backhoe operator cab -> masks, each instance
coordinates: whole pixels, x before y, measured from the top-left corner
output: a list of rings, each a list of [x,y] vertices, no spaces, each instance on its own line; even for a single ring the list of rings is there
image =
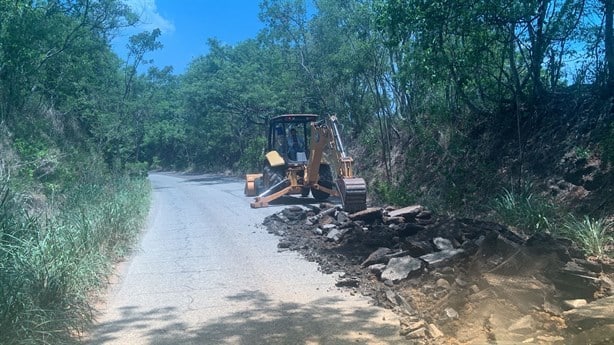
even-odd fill
[[[326,200],[331,195],[340,197],[345,211],[355,212],[366,209],[366,184],[364,180],[353,176],[352,167],[353,159],[346,154],[339,133],[336,116],[320,119],[316,114],[285,114],[273,118],[269,121],[268,132],[268,143],[262,173],[246,175],[245,195],[257,197],[250,205],[254,208],[267,207],[268,203],[285,195],[300,195],[306,198],[310,193],[318,201]],[[325,159],[325,149],[332,151]]]
[[[269,127],[269,134],[267,152],[275,150],[285,159],[289,162],[305,162],[308,158],[308,152],[305,143],[309,143],[310,124],[318,119],[318,115],[303,114],[299,115],[284,115],[278,116],[270,120]]]

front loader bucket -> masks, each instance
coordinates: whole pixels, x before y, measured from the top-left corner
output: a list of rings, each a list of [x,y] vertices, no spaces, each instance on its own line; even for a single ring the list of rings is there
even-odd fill
[[[246,177],[246,182],[245,186],[244,193],[247,196],[254,196],[258,195],[258,190],[256,182],[257,179],[261,178],[264,174],[247,174]]]

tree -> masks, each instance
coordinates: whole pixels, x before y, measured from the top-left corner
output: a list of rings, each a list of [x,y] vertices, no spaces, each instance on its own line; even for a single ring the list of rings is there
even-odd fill
[[[128,55],[126,59],[124,97],[124,99],[129,98],[133,85],[134,78],[137,74],[139,67],[144,64],[148,64],[153,61],[145,58],[146,54],[162,48],[164,46],[158,40],[161,34],[161,30],[157,28],[149,32],[145,31],[130,37],[127,45],[128,51]]]
[[[48,106],[47,100],[58,104],[56,87],[69,87],[75,75],[68,76],[63,72],[71,73],[77,70],[70,69],[75,62],[82,67],[88,63],[100,62],[99,57],[108,51],[108,39],[117,28],[133,24],[134,17],[125,4],[116,0],[95,0],[53,1],[31,3],[30,1],[4,1],[0,2],[0,59],[2,63],[0,67],[0,101],[2,105],[0,109],[2,119],[9,119],[24,106],[36,106],[34,100],[38,97],[39,106]],[[74,90],[66,90],[65,95],[74,94]]]
[[[149,101],[142,104],[143,110],[150,115],[144,118],[143,129],[143,154],[140,159],[148,162],[151,166],[161,167],[186,168],[190,162],[187,153],[187,126],[185,112],[182,107],[180,92],[180,82],[178,77],[172,74],[172,67],[166,67],[162,69],[150,67],[144,81],[147,85],[145,98]]]
[[[607,88],[610,92],[611,97],[614,93],[614,24],[614,0],[601,0],[603,4],[604,26],[604,37],[605,53],[605,57],[607,68]]]
[[[298,74],[296,80],[302,83],[296,87],[303,90],[304,94],[300,108],[303,113],[307,108],[314,112],[319,112],[327,108],[325,96],[320,84],[319,75],[314,64],[313,38],[309,31],[308,24],[307,9],[305,0],[263,0],[260,5],[260,18],[267,26],[264,34],[260,36],[265,38],[271,46],[275,46],[282,52],[284,61],[291,70],[295,70]]]
[[[183,91],[188,120],[193,133],[189,137],[200,139],[189,144],[197,162],[209,166],[217,164],[230,168],[237,163],[244,152],[255,152],[255,138],[264,136],[264,125],[269,116],[284,112],[295,111],[296,105],[301,103],[300,88],[291,87],[294,82],[294,71],[286,69],[278,49],[258,40],[248,40],[233,47],[222,45],[217,40],[209,40],[210,50],[208,55],[199,58],[191,64],[183,80]],[[257,151],[262,150],[260,146]]]

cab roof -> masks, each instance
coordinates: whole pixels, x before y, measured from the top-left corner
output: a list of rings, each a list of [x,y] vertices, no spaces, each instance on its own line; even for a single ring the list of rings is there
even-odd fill
[[[315,114],[285,114],[279,115],[274,117],[270,119],[270,124],[281,123],[299,123],[314,122],[318,120],[319,115]]]

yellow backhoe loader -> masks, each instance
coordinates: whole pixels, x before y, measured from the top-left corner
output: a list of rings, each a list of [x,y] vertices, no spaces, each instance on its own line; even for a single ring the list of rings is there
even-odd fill
[[[330,196],[338,196],[341,200],[344,210],[351,213],[366,209],[366,184],[364,179],[353,176],[353,160],[346,152],[341,139],[336,116],[330,116],[324,119],[314,114],[285,114],[273,118],[269,121],[268,144],[262,173],[246,175],[245,196],[256,196],[255,200],[250,204],[252,208],[266,207],[272,201],[286,195],[300,195],[306,198],[310,192],[317,201],[324,201]],[[310,143],[306,148],[304,143]]]

